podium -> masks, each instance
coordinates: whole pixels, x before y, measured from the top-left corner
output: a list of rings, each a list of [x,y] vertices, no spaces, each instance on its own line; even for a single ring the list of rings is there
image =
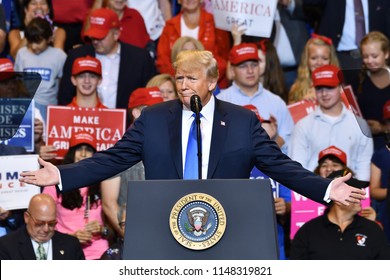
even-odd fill
[[[279,252],[277,238],[276,217],[272,192],[269,180],[233,179],[235,180],[215,179],[211,180],[157,180],[135,181],[130,182],[128,187],[126,221],[123,259],[142,260],[254,260],[266,259],[271,260],[278,259]],[[215,244],[206,249],[193,250],[186,247],[176,240],[171,230],[172,210],[178,205],[184,205],[185,201],[180,199],[192,194],[205,194],[214,198],[223,208],[225,215],[225,226],[223,236],[215,243],[215,239],[208,241]]]

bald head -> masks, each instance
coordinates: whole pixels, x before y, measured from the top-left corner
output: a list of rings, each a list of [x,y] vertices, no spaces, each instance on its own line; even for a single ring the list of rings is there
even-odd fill
[[[46,194],[37,194],[31,198],[28,209],[25,213],[24,218],[26,225],[27,230],[29,234],[32,239],[38,242],[45,242],[51,239],[54,234],[54,232],[56,221],[56,204],[53,198]]]
[[[34,212],[49,212],[54,213],[55,216],[56,214],[56,207],[54,199],[49,195],[45,194],[38,194],[34,196],[33,196],[30,201],[29,203],[28,210],[30,213],[34,214]]]

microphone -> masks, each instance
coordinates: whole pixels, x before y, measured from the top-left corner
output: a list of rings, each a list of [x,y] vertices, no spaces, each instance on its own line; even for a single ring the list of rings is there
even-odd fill
[[[200,98],[198,95],[192,95],[190,99],[191,112],[192,110],[197,116],[200,112],[202,108],[202,106]]]

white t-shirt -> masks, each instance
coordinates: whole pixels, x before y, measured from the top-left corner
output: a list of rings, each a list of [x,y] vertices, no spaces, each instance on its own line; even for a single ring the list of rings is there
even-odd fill
[[[127,0],[127,6],[134,9],[138,10],[142,16],[144,20],[147,30],[151,39],[155,40],[159,38],[165,25],[165,21],[162,13],[159,7],[157,0]]]

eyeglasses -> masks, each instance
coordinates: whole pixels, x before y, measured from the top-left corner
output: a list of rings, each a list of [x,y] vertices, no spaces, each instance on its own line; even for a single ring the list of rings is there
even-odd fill
[[[54,228],[56,226],[57,222],[57,220],[49,221],[48,222],[37,220],[33,217],[29,211],[26,211],[28,214],[32,219],[36,227],[41,228],[45,226],[46,225],[48,225],[49,228]]]

